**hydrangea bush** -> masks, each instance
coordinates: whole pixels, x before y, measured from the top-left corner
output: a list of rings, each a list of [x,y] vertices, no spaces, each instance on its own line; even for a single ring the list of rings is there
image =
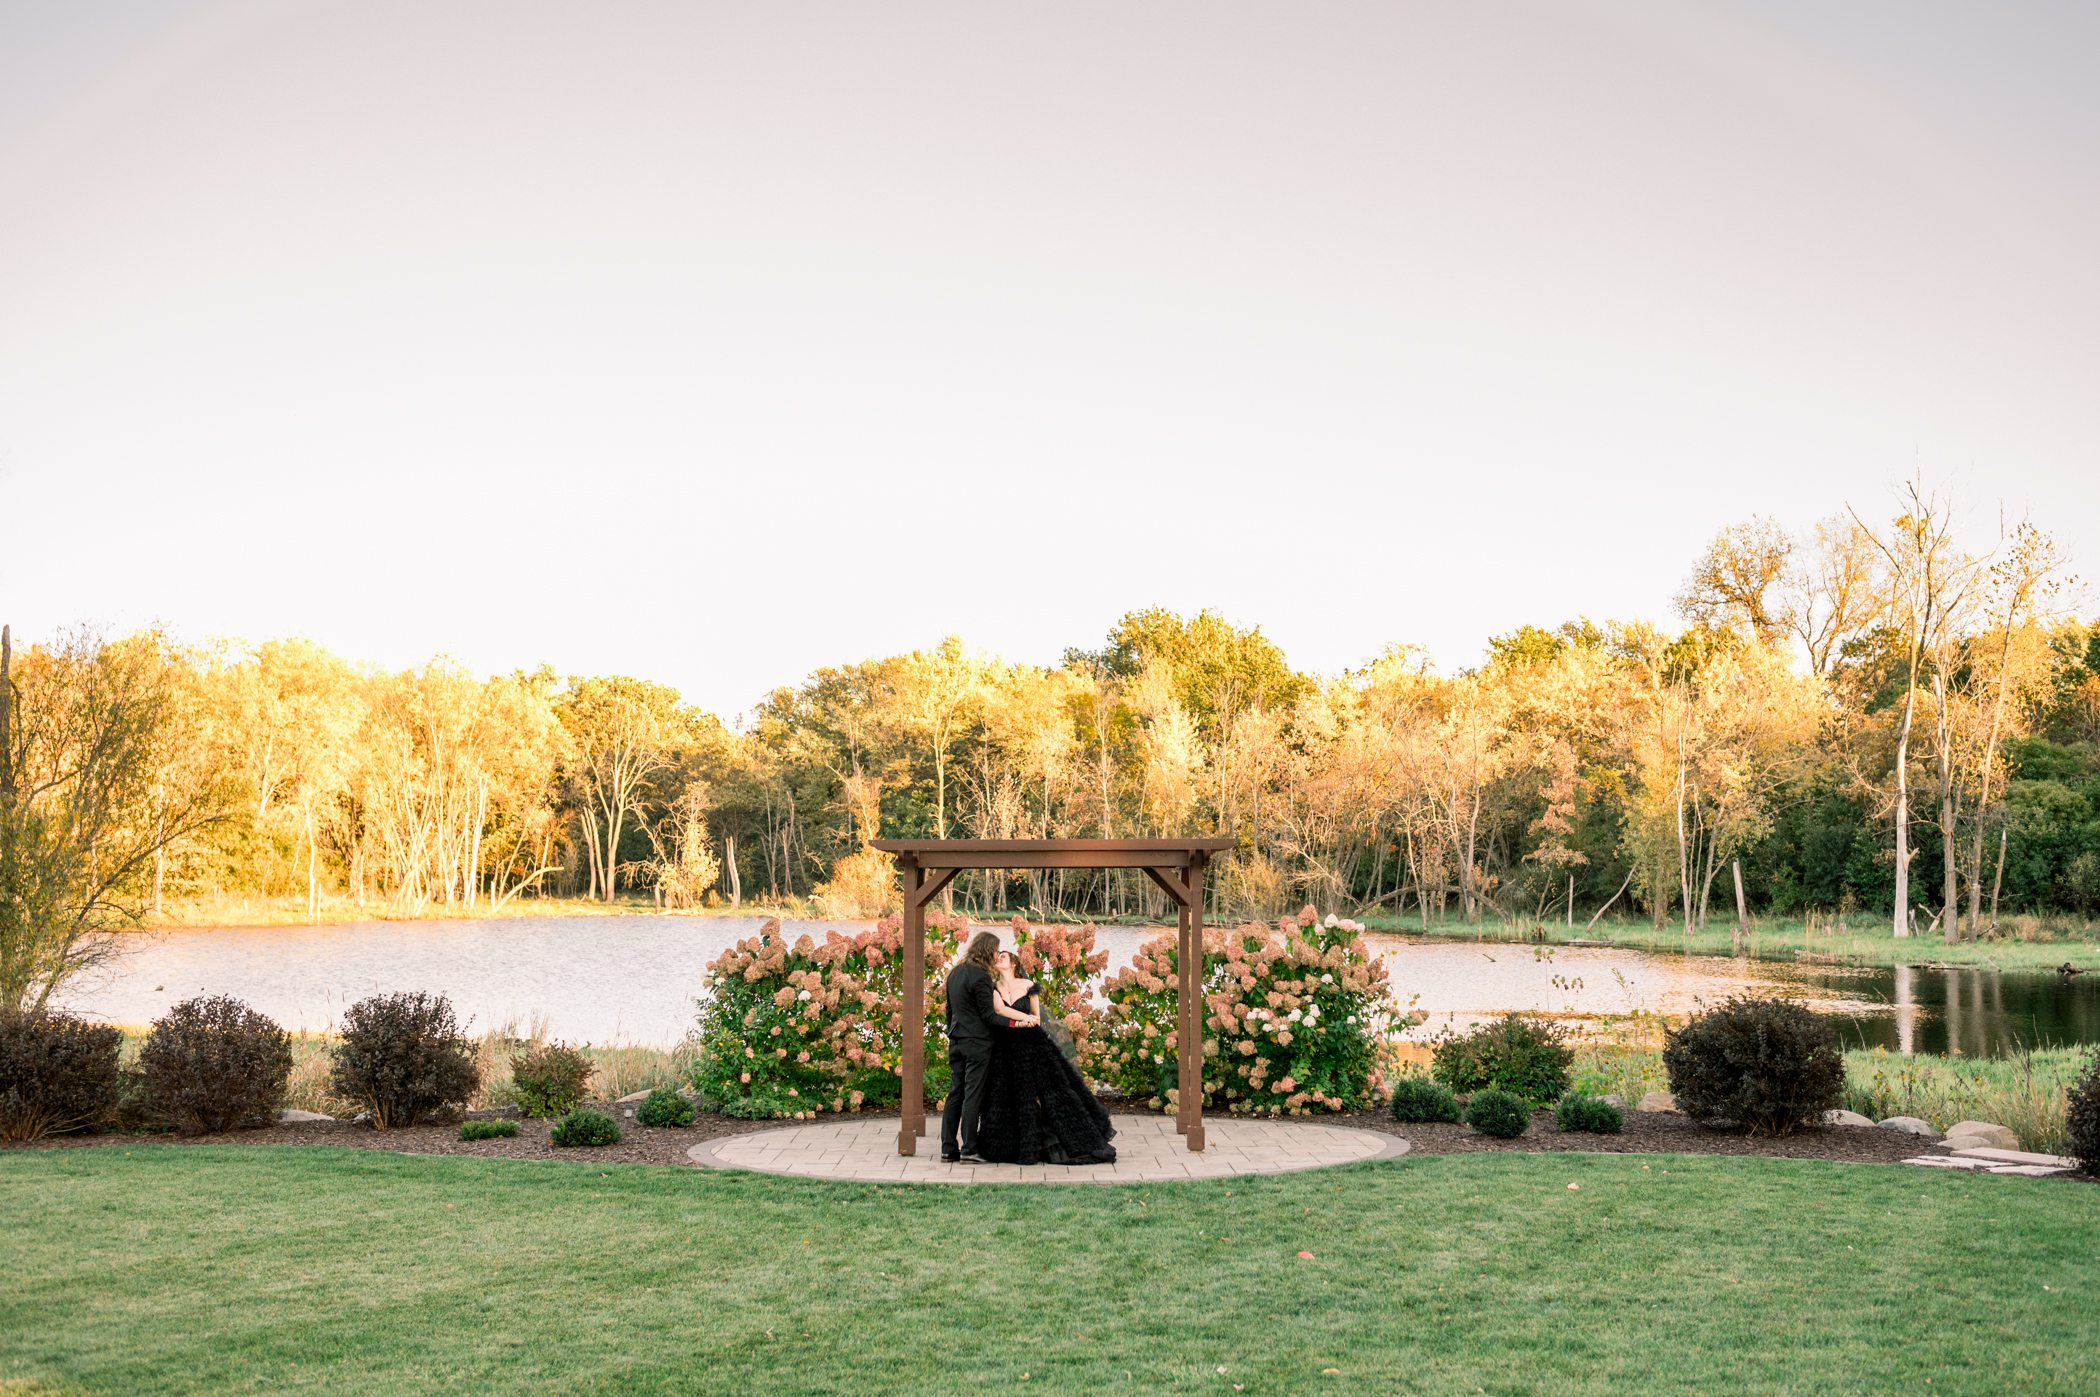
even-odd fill
[[[893,1104],[901,1098],[903,919],[893,916],[854,936],[829,931],[820,945],[805,933],[789,944],[777,919],[769,919],[754,937],[742,939],[708,966],[699,1024],[699,1053],[691,1081],[703,1099],[725,1114],[745,1118],[809,1118],[825,1112],[850,1112],[869,1104]],[[926,1098],[935,1102],[945,1095],[947,1074],[943,1011],[944,978],[968,925],[963,920],[929,911],[926,920]]]
[[[1203,979],[1205,1005],[1202,1078],[1206,1105],[1252,1115],[1298,1115],[1365,1108],[1384,1098],[1390,1035],[1397,1013],[1383,964],[1364,943],[1362,924],[1330,916],[1322,922],[1309,907],[1271,927],[1253,924],[1234,929],[1205,929]],[[1128,967],[1107,980],[1105,1018],[1084,1061],[1091,1077],[1157,1109],[1172,1109],[1177,1102],[1177,937],[1170,932],[1145,944]]]

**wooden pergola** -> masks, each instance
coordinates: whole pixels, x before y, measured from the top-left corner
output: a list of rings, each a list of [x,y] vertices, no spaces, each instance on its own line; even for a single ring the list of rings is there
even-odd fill
[[[873,846],[897,858],[904,884],[904,1036],[899,1154],[911,1157],[926,1129],[924,1096],[925,954],[925,908],[963,870],[1082,869],[1138,869],[1169,895],[1178,907],[1177,1062],[1179,1091],[1177,1125],[1192,1152],[1204,1150],[1201,1074],[1202,1013],[1201,954],[1203,874],[1212,857],[1234,847],[1230,838],[1124,840],[875,840]]]

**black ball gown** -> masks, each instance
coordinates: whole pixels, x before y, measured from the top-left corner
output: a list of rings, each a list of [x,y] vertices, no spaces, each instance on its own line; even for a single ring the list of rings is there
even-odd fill
[[[1114,1162],[1110,1117],[1051,1035],[1038,1025],[1015,1025],[1010,1022],[994,1036],[991,1062],[986,1081],[986,1103],[977,1138],[979,1153],[989,1161],[1029,1164],[1079,1165]],[[1014,1008],[1024,1013],[1037,1014],[1037,988],[1032,985]]]

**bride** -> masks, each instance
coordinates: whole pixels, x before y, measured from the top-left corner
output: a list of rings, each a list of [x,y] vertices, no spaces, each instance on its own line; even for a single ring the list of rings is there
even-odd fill
[[[1052,1036],[1041,1025],[1038,988],[1032,981],[1018,977],[1014,953],[1002,950],[996,958],[995,1011],[1008,1022],[1005,1030],[995,1035],[986,1085],[986,1105],[978,1134],[979,1152],[989,1161],[1025,1164],[1088,1164],[1113,1162],[1117,1154],[1109,1138],[1115,1133],[1107,1114]]]

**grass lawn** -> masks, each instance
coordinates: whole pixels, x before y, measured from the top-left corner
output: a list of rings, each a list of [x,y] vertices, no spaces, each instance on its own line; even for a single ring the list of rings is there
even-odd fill
[[[977,1391],[987,1387],[1188,1392],[1889,1390],[2090,1392],[2100,1325],[2100,1187],[1813,1162],[1671,1156],[1455,1155],[1256,1180],[1147,1187],[879,1188],[643,1166],[520,1163],[303,1148],[137,1147],[0,1153],[0,1391],[279,1388],[401,1390],[421,1388],[800,1392]]]
[[[2100,928],[2086,918],[2014,918],[2015,934],[1998,939],[1948,944],[1937,934],[1894,938],[1886,922],[1865,914],[1854,914],[1845,931],[1831,931],[1820,921],[1812,931],[1804,918],[1759,918],[1746,926],[1741,947],[1746,954],[1771,959],[1795,959],[1805,950],[1812,958],[1861,965],[1971,965],[2030,970],[2054,969],[2067,962],[2087,970],[2100,969]],[[1470,924],[1456,919],[1432,922],[1426,931],[1419,920],[1384,914],[1364,918],[1371,930],[1389,934],[1481,942],[1562,944],[1572,942],[1610,945],[1657,952],[1724,956],[1736,954],[1732,917],[1715,917],[1704,931],[1685,932],[1675,921],[1659,929],[1647,920],[1604,920],[1587,929],[1579,917],[1572,928],[1557,920],[1493,920]]]

